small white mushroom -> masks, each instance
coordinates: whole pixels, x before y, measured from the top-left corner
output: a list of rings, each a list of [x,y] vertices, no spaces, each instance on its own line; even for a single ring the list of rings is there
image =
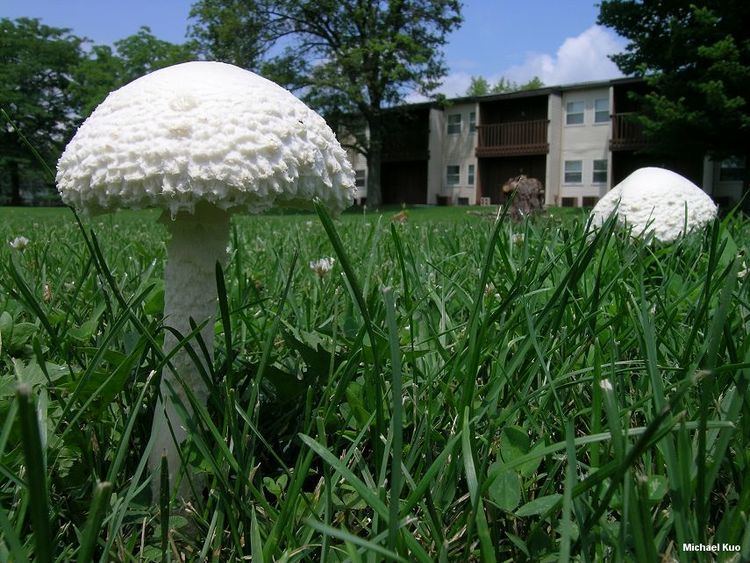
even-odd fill
[[[191,318],[203,327],[201,336],[212,356],[214,323],[217,305],[215,264],[225,261],[231,211],[261,212],[273,206],[310,207],[316,197],[336,213],[351,205],[354,195],[354,174],[346,155],[325,121],[288,91],[262,77],[232,65],[209,62],[190,62],[158,70],[111,93],[81,126],[58,162],[57,186],[65,203],[93,214],[117,209],[156,207],[165,210],[161,218],[170,231],[165,272],[165,324],[188,336]],[[175,374],[165,368],[153,424],[154,445],[149,462],[157,489],[161,455],[166,452],[171,484],[180,471],[179,444],[186,439],[186,425],[174,407],[177,402],[184,404],[189,416],[195,416]],[[200,402],[205,404],[209,392],[189,354],[182,348],[170,362]],[[179,342],[170,332],[165,333],[164,352],[169,353]],[[189,497],[185,479],[179,493]],[[195,340],[189,343],[200,357],[200,349]]]
[[[645,236],[652,233],[655,239],[665,242],[673,241],[681,235],[686,224],[688,232],[703,227],[716,217],[717,207],[708,195],[697,186],[677,173],[662,168],[649,167],[636,170],[611,190],[596,204],[591,213],[592,224],[597,228],[615,211],[619,222],[632,226],[632,233],[637,236]]]

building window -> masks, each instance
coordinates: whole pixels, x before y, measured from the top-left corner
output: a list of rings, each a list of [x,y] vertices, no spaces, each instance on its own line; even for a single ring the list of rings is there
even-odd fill
[[[460,182],[460,165],[448,165],[446,169],[446,184],[449,186],[457,186]]]
[[[564,168],[564,182],[567,184],[582,184],[582,160],[571,160],[569,161],[565,161]]]
[[[467,197],[459,197],[458,200],[458,205],[461,206],[468,206],[469,204],[469,198]]]
[[[459,134],[461,131],[461,114],[453,114],[448,116],[447,127],[447,134]]]
[[[470,112],[469,115],[469,132],[473,134],[476,130],[476,113],[474,112]]]
[[[590,208],[595,206],[599,200],[599,198],[595,196],[584,196],[582,199],[582,206]]]
[[[475,183],[475,165],[472,164],[468,166],[468,179],[467,181],[468,185],[473,186]]]
[[[604,123],[609,122],[610,118],[609,107],[609,100],[605,98],[606,99],[596,99],[594,103],[594,108],[595,112],[594,123]]]
[[[577,101],[575,102],[568,102],[566,105],[566,125],[575,125],[584,123],[584,101]]]
[[[355,171],[355,187],[360,189],[365,187],[366,183],[366,171],[363,169],[359,169]]]
[[[562,207],[576,207],[577,205],[577,198],[573,197],[562,197],[561,202]]]
[[[605,159],[601,160],[593,160],[593,174],[592,179],[593,183],[607,183],[607,171],[608,161]]]
[[[743,181],[745,172],[745,158],[739,157],[730,157],[720,162],[720,168],[719,181]]]

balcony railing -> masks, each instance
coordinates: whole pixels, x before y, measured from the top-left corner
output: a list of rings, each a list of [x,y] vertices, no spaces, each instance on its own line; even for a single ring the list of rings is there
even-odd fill
[[[636,150],[646,148],[648,143],[644,134],[642,125],[635,119],[636,113],[620,113],[612,115],[612,137],[610,143],[610,151]]]
[[[549,152],[549,145],[547,137],[548,119],[529,120],[477,126],[478,134],[478,145],[476,151],[477,157],[512,156],[545,154]]]

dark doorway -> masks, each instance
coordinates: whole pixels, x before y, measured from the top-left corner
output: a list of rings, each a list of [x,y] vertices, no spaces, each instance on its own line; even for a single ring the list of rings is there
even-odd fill
[[[540,180],[546,189],[546,155],[492,158],[479,158],[479,172],[480,192],[482,196],[491,198],[491,204],[499,204],[504,202],[507,196],[502,191],[502,186],[511,178],[522,174]]]
[[[421,159],[420,161],[388,162],[383,163],[381,167],[381,179],[382,199],[384,204],[427,204],[427,161]]]

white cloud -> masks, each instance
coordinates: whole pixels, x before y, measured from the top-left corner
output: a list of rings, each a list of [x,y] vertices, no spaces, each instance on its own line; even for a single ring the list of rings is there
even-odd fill
[[[449,74],[445,77],[439,91],[449,97],[456,97],[465,95],[466,91],[471,83],[471,74],[461,71]]]
[[[625,43],[616,34],[602,27],[594,25],[577,36],[567,38],[554,55],[543,53],[528,53],[523,63],[509,68],[501,75],[513,81],[525,82],[537,75],[545,85],[556,85],[595,80],[601,80],[623,76],[618,68],[607,56],[622,51]]]
[[[541,79],[544,84],[550,86],[609,79],[622,76],[621,72],[607,56],[622,51],[625,45],[624,40],[604,27],[593,25],[575,37],[566,38],[555,54],[527,52],[523,63],[493,72],[485,76],[492,85],[502,78],[522,84],[537,76]],[[482,74],[481,69],[474,73],[466,71],[471,67],[464,60],[458,60],[451,66],[457,70],[447,75],[437,91],[450,98],[464,96],[471,82],[471,76]],[[418,103],[430,99],[415,92],[406,95],[406,103]]]

